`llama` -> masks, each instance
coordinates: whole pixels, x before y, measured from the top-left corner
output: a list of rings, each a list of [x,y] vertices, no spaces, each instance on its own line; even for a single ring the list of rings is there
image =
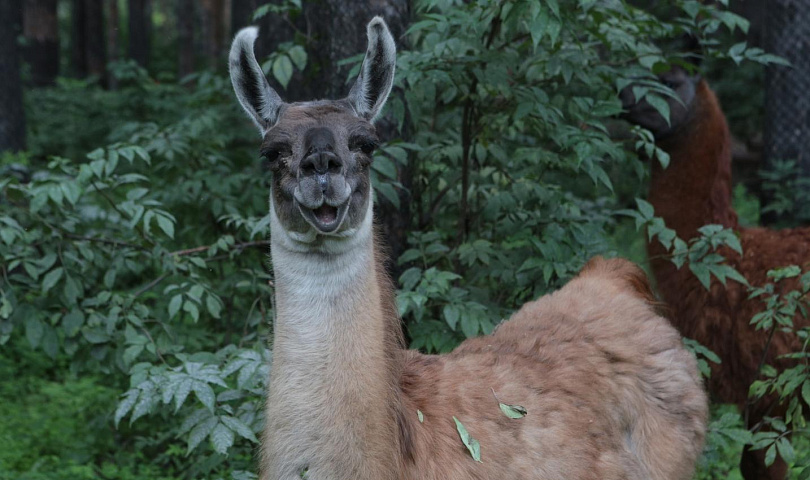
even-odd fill
[[[295,480],[305,475],[314,480],[460,480],[464,479],[625,480],[687,480],[691,477],[704,440],[707,402],[693,357],[685,350],[675,329],[659,315],[644,273],[629,261],[594,258],[565,288],[527,304],[489,336],[467,340],[449,355],[426,355],[404,349],[393,285],[382,266],[383,258],[374,233],[369,167],[377,140],[372,122],[381,110],[393,85],[396,45],[384,21],[377,16],[367,25],[368,47],[358,78],[346,99],[285,104],[264,77],[252,49],[258,32],[253,26],[237,33],[229,57],[231,78],[238,100],[263,135],[262,151],[274,171],[270,195],[271,254],[275,276],[276,319],[274,323],[273,354],[260,459],[262,480]],[[462,442],[454,417],[480,442],[480,461],[475,460]],[[500,411],[498,399],[525,407],[527,416],[513,420]]]
[[[670,99],[671,119],[670,125],[646,102],[636,103],[629,88],[621,93],[628,120],[652,131],[659,146],[670,155],[670,166],[665,169],[654,162],[648,198],[658,216],[685,241],[698,236],[698,228],[706,224],[720,224],[738,232],[744,253],[742,257],[728,248],[721,251],[730,265],[734,267],[753,285],[764,285],[767,281],[767,270],[792,264],[807,266],[810,261],[810,227],[778,230],[740,227],[731,202],[731,139],[726,120],[715,95],[706,82],[698,76],[690,76],[683,68],[676,67],[661,76],[661,80],[672,88],[682,101]],[[760,300],[750,300],[745,286],[730,280],[726,286],[714,281],[708,292],[688,269],[677,269],[667,258],[667,250],[657,241],[648,242],[648,252],[660,294],[672,309],[674,324],[684,336],[697,340],[715,352],[723,362],[713,366],[708,391],[719,400],[745,408],[748,400],[748,386],[756,379],[769,332],[755,330],[749,323],[754,315],[765,307]],[[746,479],[785,479],[788,467],[780,459],[770,468],[765,468],[764,451],[745,450],[741,460],[741,471]],[[779,355],[802,349],[799,340],[778,332],[770,345],[766,361],[779,368],[787,367],[789,362],[777,360]],[[748,407],[749,427],[757,425],[765,415],[777,415],[783,412],[772,397]],[[796,324],[805,326],[809,323],[797,315]],[[794,289],[796,282],[786,285]]]

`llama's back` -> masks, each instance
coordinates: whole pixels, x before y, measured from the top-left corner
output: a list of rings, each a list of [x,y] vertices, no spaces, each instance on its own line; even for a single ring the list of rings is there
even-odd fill
[[[580,275],[560,290],[526,305],[492,335],[468,340],[447,357],[413,355],[406,368],[403,387],[407,400],[406,408],[422,410],[426,422],[414,424],[411,432],[416,471],[434,473],[414,478],[501,478],[553,480],[618,479],[689,480],[703,444],[708,405],[694,359],[682,346],[680,337],[668,322],[655,313],[654,299],[643,273],[629,261],[593,259]],[[454,430],[446,424],[455,415],[480,442],[484,464],[471,463]],[[513,421],[500,412],[492,390],[503,403],[525,406],[529,415]],[[443,453],[441,466],[424,458],[430,451]],[[456,448],[457,463],[450,460]]]

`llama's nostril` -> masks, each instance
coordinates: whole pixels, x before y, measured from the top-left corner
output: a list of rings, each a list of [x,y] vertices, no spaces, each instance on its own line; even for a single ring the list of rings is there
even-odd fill
[[[336,157],[331,157],[328,161],[327,171],[330,173],[339,173],[341,169],[341,164],[337,159]]]

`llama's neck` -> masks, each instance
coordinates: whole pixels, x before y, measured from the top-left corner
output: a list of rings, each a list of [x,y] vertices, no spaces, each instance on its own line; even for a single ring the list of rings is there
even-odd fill
[[[371,209],[366,221],[348,245],[331,254],[294,251],[275,229],[272,247],[276,294],[276,319],[274,325],[273,362],[268,396],[264,467],[267,478],[290,478],[304,467],[310,472],[309,478],[340,479],[393,478],[398,468],[399,450],[397,417],[400,410],[399,378],[400,374],[401,332],[394,304],[394,292],[380,264],[371,225]]]
[[[696,88],[696,96],[691,107],[692,112],[686,124],[669,136],[659,142],[659,146],[670,154],[669,168],[663,169],[657,162],[653,165],[652,180],[648,197],[657,215],[664,219],[668,227],[673,228],[682,239],[696,237],[698,228],[707,224],[721,224],[734,229],[737,225],[737,217],[731,205],[731,140],[726,120],[715,95],[704,80]]]

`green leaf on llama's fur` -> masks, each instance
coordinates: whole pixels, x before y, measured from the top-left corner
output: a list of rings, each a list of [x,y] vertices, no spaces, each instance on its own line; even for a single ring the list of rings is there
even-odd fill
[[[482,464],[480,449],[480,443],[472,437],[461,422],[454,416],[453,417],[458,432],[462,441],[467,448],[474,460]]]
[[[522,418],[527,415],[527,410],[523,406],[506,404],[499,402],[499,406],[502,412],[508,417],[512,419],[517,419]]]
[[[498,402],[501,410],[508,418],[515,419],[523,418],[528,413],[525,407],[518,405],[506,404],[500,401],[498,397],[493,388],[491,388],[493,395]]]
[[[419,411],[417,408],[417,413],[418,419],[420,423],[424,423],[424,416],[420,409]]]

